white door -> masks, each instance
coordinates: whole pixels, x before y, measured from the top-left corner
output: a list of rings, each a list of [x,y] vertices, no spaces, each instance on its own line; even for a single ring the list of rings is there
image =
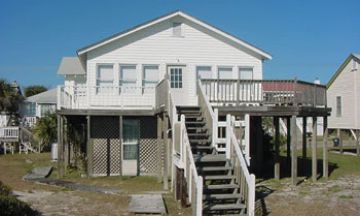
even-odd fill
[[[140,131],[140,127],[139,120],[128,120],[124,119],[123,124],[123,132],[122,155],[122,175],[127,176],[135,176],[139,174],[138,170],[139,170],[138,160],[139,156],[139,147]]]
[[[185,78],[186,75],[185,70],[185,66],[168,66],[168,73],[170,84],[170,90],[173,96],[175,105],[188,105],[189,101],[188,88],[187,90],[188,85],[183,81],[187,80]]]

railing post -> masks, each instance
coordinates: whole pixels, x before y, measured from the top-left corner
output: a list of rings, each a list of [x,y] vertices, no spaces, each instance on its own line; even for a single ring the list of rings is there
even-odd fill
[[[297,106],[298,105],[297,102],[298,104],[297,96],[298,98],[297,93],[297,76],[296,78],[295,76],[293,89],[294,93],[293,106]]]
[[[218,110],[216,107],[214,110],[213,128],[212,131],[212,146],[216,147],[217,146],[218,132]]]
[[[248,165],[249,167],[250,165],[250,116],[249,114],[245,114],[245,145],[245,158]]]
[[[61,86],[57,86],[57,109],[60,110],[61,108]]]
[[[86,95],[87,93],[87,106],[85,107],[90,107],[91,99],[91,90],[90,86],[87,86]],[[95,90],[96,92],[96,87]]]
[[[197,181],[197,185],[196,204],[197,202],[196,209],[196,215],[198,216],[202,216],[202,209],[203,211],[202,203],[203,199],[202,201],[203,195],[203,180],[202,176],[199,176]]]
[[[226,119],[226,148],[225,152],[227,160],[228,159],[230,159],[230,153],[231,137],[231,115],[229,114],[227,114]]]
[[[317,101],[317,84],[314,84],[314,94],[313,103],[313,107],[316,107]]]
[[[255,186],[256,188],[255,181],[255,175],[251,173],[250,178],[248,194],[248,215],[250,216],[254,216],[255,214]]]

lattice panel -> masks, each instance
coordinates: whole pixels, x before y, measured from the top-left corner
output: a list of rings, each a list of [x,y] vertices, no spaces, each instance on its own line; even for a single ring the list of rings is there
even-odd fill
[[[93,175],[100,176],[106,176],[107,174],[107,159],[108,161],[107,152],[107,139],[93,139]]]
[[[119,118],[116,116],[107,117],[107,116],[100,117],[91,117],[91,138],[93,141],[93,175],[99,176],[112,175],[121,175],[121,148],[119,136],[120,135],[119,124]]]
[[[120,140],[118,139],[112,139],[110,142],[110,175],[114,176],[121,175],[121,149]]]
[[[155,139],[141,139],[140,142],[140,150],[139,148],[140,156],[140,173],[141,175],[152,174],[157,174],[158,172],[158,149],[157,140]]]
[[[157,122],[156,118],[152,117],[142,117],[140,120],[140,138],[139,155],[139,159],[140,175],[158,175],[158,155],[157,132]]]

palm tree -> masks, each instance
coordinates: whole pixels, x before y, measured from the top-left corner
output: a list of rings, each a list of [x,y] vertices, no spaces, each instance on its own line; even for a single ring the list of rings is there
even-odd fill
[[[34,132],[35,138],[39,143],[39,151],[43,150],[45,148],[49,148],[51,143],[55,141],[56,141],[57,135],[57,118],[55,113],[46,113],[45,116],[40,119],[39,119],[34,128]]]
[[[17,113],[19,106],[19,104],[23,99],[20,92],[18,86],[15,81],[13,84],[8,83],[5,79],[0,79],[0,111],[5,112],[12,114],[13,114]]]

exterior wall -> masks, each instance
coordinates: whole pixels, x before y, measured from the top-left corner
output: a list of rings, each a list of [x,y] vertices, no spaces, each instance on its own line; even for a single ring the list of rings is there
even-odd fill
[[[159,65],[160,75],[159,80],[164,78],[168,65],[186,65],[186,74],[183,78],[183,85],[182,92],[189,96],[185,98],[181,98],[181,102],[175,99],[177,104],[190,105],[194,105],[197,103],[196,92],[196,74],[195,70],[196,66],[212,66],[213,78],[217,78],[217,66],[227,66],[232,67],[234,80],[238,77],[238,67],[253,67],[254,75],[254,79],[262,79],[262,60],[248,50],[243,50],[237,47],[230,42],[213,34],[206,29],[188,21],[177,17],[178,20],[173,19],[156,25],[104,46],[89,52],[87,55],[87,84],[91,86],[96,86],[96,72],[97,64],[114,64],[115,85],[118,85],[119,75],[119,65],[124,64],[137,64],[137,86],[141,87],[142,66],[149,64]],[[182,28],[183,36],[179,37],[173,36],[172,27],[172,22],[182,22]]]
[[[65,79],[64,84],[66,86],[81,86],[86,85],[86,76],[84,75],[65,75]]]
[[[328,107],[332,109],[331,114],[328,120],[329,128],[335,128],[352,129],[359,128],[358,122],[360,122],[358,119],[359,118],[358,111],[358,104],[360,102],[357,98],[360,93],[359,87],[356,86],[360,84],[360,80],[359,70],[355,71],[352,71],[352,59],[344,68],[328,89],[327,92],[327,101]],[[336,117],[336,97],[341,95],[342,101],[342,113],[341,117]]]

